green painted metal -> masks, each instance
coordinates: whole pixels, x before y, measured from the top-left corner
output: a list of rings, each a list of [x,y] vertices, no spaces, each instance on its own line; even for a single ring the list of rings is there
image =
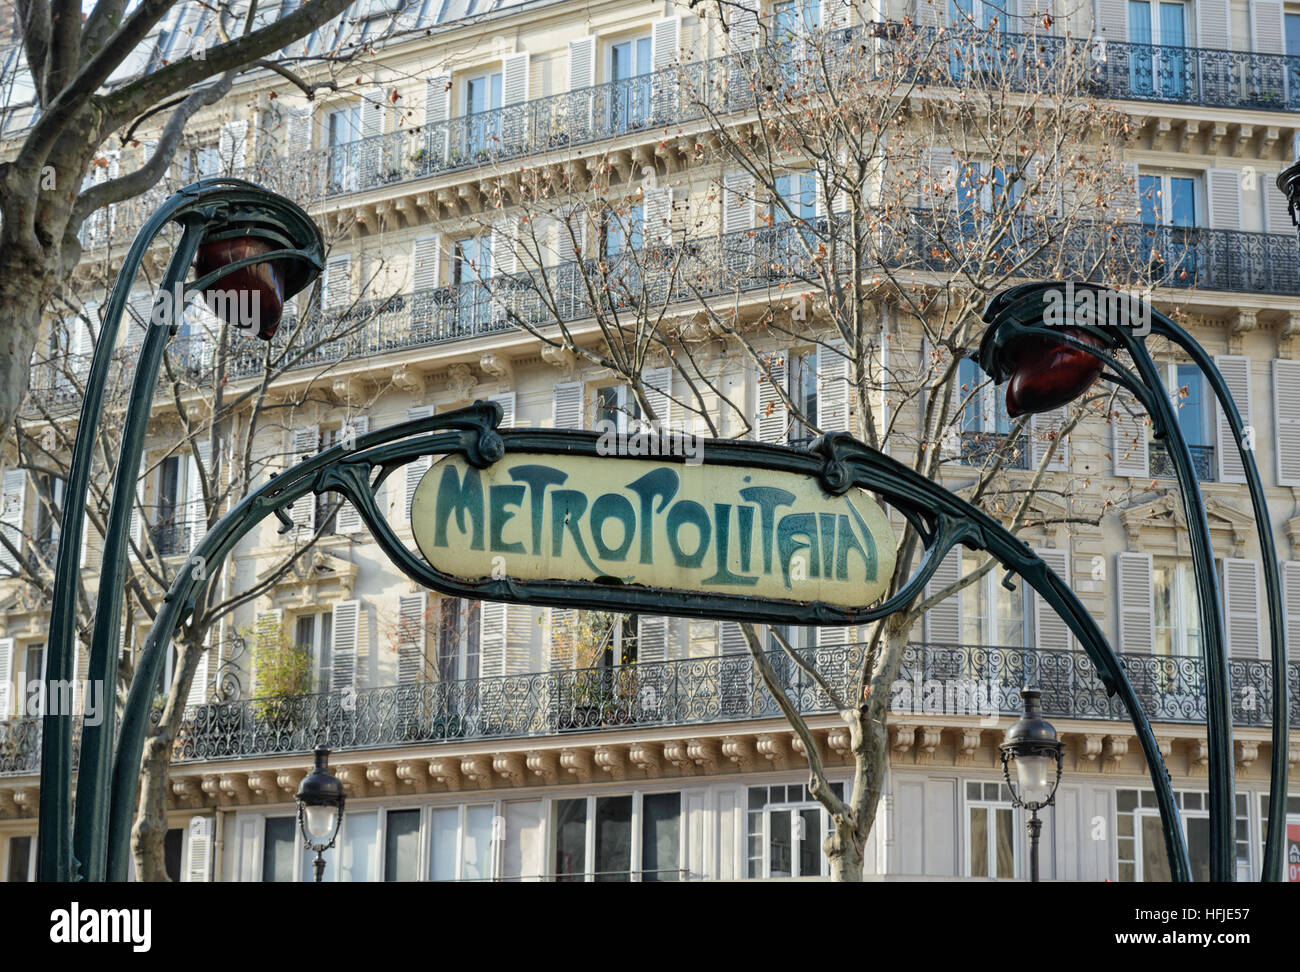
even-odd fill
[[[164,201],[140,230],[127,253],[109,299],[89,374],[65,495],[55,573],[48,647],[47,679],[74,677],[76,642],[76,596],[83,525],[93,455],[111,359],[132,282],[150,246],[165,226],[174,221],[185,227],[163,278],[162,290],[169,293],[184,280],[206,235],[259,235],[282,243],[298,241],[299,248],[281,252],[289,258],[285,299],[307,286],[322,269],[323,245],[318,229],[297,205],[243,180],[213,177],[183,188]],[[70,804],[72,716],[42,715],[42,760],[38,842],[38,870],[42,881],[103,880],[107,872],[107,839],[111,809],[106,781],[111,773],[115,724],[110,716],[98,726],[84,726],[74,818]],[[105,698],[114,698],[123,587],[118,581],[126,563],[129,524],[140,460],[163,354],[181,308],[171,303],[165,324],[148,328],[133,381],[114,478],[90,648],[88,677],[105,686]],[[228,274],[250,261],[238,261],[203,280]],[[264,253],[256,263],[277,256]]]
[[[1285,799],[1288,770],[1286,759],[1288,706],[1287,664],[1280,576],[1269,513],[1259,473],[1235,402],[1213,360],[1188,332],[1151,306],[1105,287],[1071,282],[1074,292],[1093,291],[1093,319],[1082,323],[1069,319],[1062,322],[1101,341],[1106,351],[1062,332],[1060,325],[1047,326],[1044,312],[1049,294],[1057,301],[1068,284],[1063,280],[1010,287],[991,300],[983,315],[991,325],[980,346],[980,364],[998,382],[1010,377],[1003,353],[1014,341],[1029,337],[1048,337],[1085,351],[1105,363],[1104,379],[1129,389],[1151,414],[1155,435],[1166,440],[1179,484],[1191,541],[1207,676],[1207,730],[1209,745],[1211,879],[1225,881],[1235,880],[1235,812],[1230,679],[1224,637],[1222,604],[1199,483],[1168,392],[1144,343],[1147,332],[1169,339],[1184,349],[1207,378],[1231,426],[1246,475],[1261,548],[1269,607],[1273,693],[1272,755],[1270,781],[1271,800]],[[1285,821],[1270,821],[1263,870],[1263,879],[1278,882],[1282,877]],[[1114,351],[1126,352],[1138,370],[1136,375],[1112,355]],[[1114,308],[1121,320],[1104,321],[1108,309]]]
[[[823,436],[806,448],[711,440],[704,445],[704,463],[747,469],[783,470],[818,479],[828,492],[837,496],[854,487],[866,489],[894,507],[919,530],[925,550],[915,572],[895,595],[852,610],[815,602],[783,603],[730,594],[703,594],[592,582],[515,580],[507,577],[470,582],[456,577],[419,558],[402,543],[379,508],[374,492],[393,472],[420,456],[456,454],[483,468],[514,452],[597,456],[599,436],[595,432],[499,429],[500,405],[481,402],[465,409],[368,432],[349,445],[342,443],[300,463],[246,496],[209,531],[193,553],[209,565],[208,577],[241,540],[266,519],[329,490],[350,500],[390,561],[418,584],[452,596],[531,604],[776,623],[841,624],[864,622],[884,617],[917,595],[949,550],[958,543],[989,553],[1034,588],[1079,638],[1110,694],[1118,693],[1130,713],[1157,794],[1173,876],[1178,880],[1190,880],[1187,852],[1169,778],[1151,727],[1120,663],[1095,622],[1069,587],[1027,546],[990,517],[927,478],[843,434]],[[113,769],[113,822],[110,828],[109,877],[124,880],[130,860],[130,810],[134,805],[139,763],[147,730],[151,689],[175,631],[192,610],[207,580],[187,572],[179,576],[165,597],[139,659],[123,717],[122,739]]]

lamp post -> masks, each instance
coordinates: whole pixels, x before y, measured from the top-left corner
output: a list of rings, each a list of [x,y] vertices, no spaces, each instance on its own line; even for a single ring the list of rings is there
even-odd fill
[[[322,881],[326,863],[324,857],[325,850],[334,847],[344,811],[345,800],[342,783],[328,771],[329,750],[319,746],[314,752],[314,766],[310,774],[304,778],[296,794],[298,823],[305,847],[316,854],[313,864],[315,883]]]
[[[1040,692],[1026,687],[1020,693],[1023,703],[1023,715],[1009,730],[1000,748],[1004,777],[1012,795],[1014,805],[1030,812],[1028,827],[1030,850],[1030,881],[1039,882],[1039,843],[1042,823],[1038,816],[1038,810],[1053,804],[1062,769],[1063,746],[1053,726],[1041,717]],[[1014,781],[1010,769],[1010,762],[1015,762],[1016,773]]]
[[[988,324],[979,349],[979,365],[997,382],[1008,381],[1007,406],[1012,415],[1049,411],[1077,399],[1099,378],[1129,390],[1150,414],[1155,437],[1164,441],[1180,488],[1192,555],[1206,677],[1211,881],[1235,880],[1235,827],[1231,692],[1222,607],[1207,519],[1199,481],[1169,393],[1144,341],[1152,333],[1182,348],[1206,378],[1231,429],[1248,484],[1261,550],[1269,609],[1272,671],[1272,737],[1271,794],[1286,794],[1288,695],[1280,574],[1268,509],[1252,448],[1233,397],[1213,360],[1185,329],[1147,304],[1111,289],[1088,283],[1054,281],[1014,286],[992,297],[982,315]],[[1284,829],[1270,821],[1263,870],[1264,880],[1280,880]],[[1126,355],[1132,366],[1121,363],[1120,354]]]
[[[323,244],[319,230],[297,204],[244,180],[211,177],[180,189],[161,204],[132,241],[110,295],[89,372],[66,484],[52,595],[46,678],[51,681],[74,678],[79,557],[92,462],[111,360],[132,283],[153,242],[170,222],[182,229],[155,297],[132,383],[113,480],[91,636],[88,677],[104,686],[115,683],[130,517],[162,356],[190,297],[226,291],[220,315],[228,324],[247,325],[266,341],[276,333],[284,301],[309,286],[322,270]],[[72,726],[70,713],[42,716],[41,789],[38,848],[41,881],[105,880],[108,866],[108,837],[115,828],[128,827],[134,804],[115,805],[108,788],[115,752],[115,719],[83,727],[74,820],[71,801]],[[121,723],[123,738],[143,736],[148,724],[148,704],[127,704]],[[157,665],[147,673],[136,671],[136,678],[157,679]],[[199,278],[184,285],[191,265],[196,265]],[[237,320],[243,310],[249,311],[250,321]]]

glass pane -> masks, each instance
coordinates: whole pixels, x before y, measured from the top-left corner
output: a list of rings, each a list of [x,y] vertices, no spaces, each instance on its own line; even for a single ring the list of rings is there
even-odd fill
[[[1186,39],[1185,28],[1185,9],[1183,3],[1175,3],[1161,2],[1160,7],[1160,42],[1162,46],[1173,46],[1178,47],[1185,46]]]
[[[1193,881],[1210,881],[1209,833],[1210,829],[1208,817],[1190,817],[1185,817],[1188,851]],[[1169,880],[1167,876],[1161,880]]]
[[[378,812],[363,813],[349,813],[344,817],[340,879],[352,882],[375,881],[377,877],[376,870],[378,819]]]
[[[662,793],[645,796],[643,800],[642,835],[642,881],[679,881],[680,793]]]
[[[459,809],[455,807],[435,809],[431,811],[431,824],[430,879],[438,881],[450,881],[457,879],[456,866],[456,856],[459,827]]]
[[[507,879],[538,879],[540,875],[541,858],[543,842],[542,831],[542,801],[525,802],[505,805],[505,844],[503,858],[503,876]]]
[[[1014,814],[1010,808],[1000,808],[995,811],[997,831],[996,853],[997,871],[995,875],[999,878],[1014,878]]]
[[[268,818],[265,822],[262,878],[263,882],[292,882],[297,838],[297,821],[295,817]]]
[[[171,828],[166,832],[164,846],[165,872],[173,882],[181,882],[181,866],[184,831],[180,828]],[[290,854],[288,869],[290,880],[292,876],[292,858]]]
[[[491,846],[493,806],[469,806],[466,810],[466,820],[462,851],[462,878],[468,880],[486,880],[492,877]]]
[[[596,800],[595,829],[595,868],[597,881],[630,881],[631,857],[631,832],[632,796],[628,796],[601,798]]]
[[[388,811],[386,823],[384,878],[386,882],[409,881],[418,881],[418,866],[420,813],[418,809]]]
[[[988,809],[983,807],[971,807],[970,812],[970,857],[971,877],[988,877]]]
[[[555,875],[582,875],[585,869],[587,799],[581,798],[557,801],[555,821],[556,839],[556,850]],[[581,880],[581,877],[557,877],[558,881]]]
[[[10,883],[28,882],[31,863],[33,837],[24,835],[10,838],[8,842],[8,867],[6,879]]]
[[[1169,181],[1171,198],[1168,209],[1171,225],[1182,227],[1192,227],[1196,225],[1195,202],[1195,182],[1192,178],[1178,177],[1170,177]]]
[[[773,811],[769,814],[771,833],[769,839],[769,873],[771,877],[788,877],[792,875],[792,839],[791,814],[787,811]]]
[[[1141,818],[1142,856],[1142,872],[1144,881],[1159,882],[1167,882],[1171,880],[1171,876],[1166,855],[1160,817],[1143,814]],[[1196,874],[1193,851],[1193,879],[1196,879]]]
[[[821,820],[822,814],[819,809],[805,809],[800,812],[802,823],[802,838],[799,843],[799,875],[804,877],[821,875]]]

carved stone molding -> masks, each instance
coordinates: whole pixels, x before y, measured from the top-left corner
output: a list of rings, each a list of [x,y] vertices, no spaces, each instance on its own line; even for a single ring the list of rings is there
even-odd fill
[[[35,786],[20,787],[13,791],[13,801],[23,815],[36,813],[39,803],[39,787]]]
[[[248,773],[247,782],[249,790],[267,802],[277,802],[279,798],[278,774],[272,770],[261,770]]]
[[[564,376],[565,380],[571,380],[576,370],[576,359],[573,353],[566,348],[549,345],[543,345],[540,350],[540,356],[542,361],[560,370]]]
[[[492,756],[493,771],[513,786],[522,786],[526,782],[525,769],[523,758],[517,754],[503,753],[497,753]]]
[[[484,373],[503,382],[513,383],[513,365],[509,358],[502,354],[495,352],[485,352],[480,356],[479,366]]]
[[[663,759],[662,747],[654,743],[634,743],[629,746],[628,755],[629,761],[648,775],[654,775],[659,772]]]
[[[719,741],[712,738],[692,738],[687,740],[686,745],[687,755],[695,766],[707,772],[712,772],[716,768],[719,757]]]
[[[1110,735],[1105,738],[1104,758],[1101,763],[1103,772],[1109,772],[1118,771],[1128,751],[1129,740],[1127,736]]]
[[[18,816],[20,811],[15,799],[15,791],[8,789],[0,789],[0,814],[7,817],[14,816]]]
[[[557,782],[559,773],[557,754],[552,751],[531,751],[526,754],[525,763],[527,770],[534,776],[541,779],[543,783],[550,784]]]
[[[369,787],[369,781],[366,776],[366,768],[364,764],[344,764],[335,769],[335,774],[343,785],[346,796],[358,797],[367,795]]]
[[[757,752],[775,766],[783,763],[789,758],[789,751],[787,738],[784,734],[764,733],[757,736],[756,745]]]
[[[478,381],[470,366],[462,362],[458,362],[451,365],[448,371],[447,388],[454,401],[459,402],[466,401],[470,399]]]
[[[251,794],[247,779],[243,774],[238,773],[222,774],[219,779],[220,791],[224,794],[233,802],[240,805],[248,804],[251,800]]]
[[[278,788],[284,793],[290,796],[295,796],[302,781],[307,774],[304,769],[283,769],[277,772],[276,780]]]
[[[981,745],[982,733],[981,729],[977,727],[969,727],[961,730],[956,734],[956,764],[969,766],[974,764]]]
[[[576,777],[581,781],[586,782],[590,780],[592,775],[592,756],[589,750],[583,749],[563,749],[560,754],[560,765],[566,773]]]
[[[219,777],[215,774],[204,774],[201,780],[200,787],[203,793],[213,800],[219,800],[221,796],[220,781]]]
[[[613,779],[620,780],[626,778],[628,766],[626,752],[622,747],[606,746],[600,746],[595,749],[593,756],[595,766]]]
[[[1203,777],[1208,776],[1208,767],[1210,751],[1208,741],[1204,738],[1193,740],[1188,747],[1188,760],[1187,775],[1195,777]]]
[[[427,766],[423,761],[415,760],[401,760],[396,763],[395,770],[397,778],[403,785],[418,789],[424,789],[430,780]]]
[[[753,767],[756,756],[753,738],[748,736],[726,736],[722,742],[721,752],[740,772],[747,772]]]
[[[851,739],[850,730],[846,727],[830,729],[827,734],[827,747],[841,759],[848,760],[852,758]]]
[[[491,757],[484,755],[476,755],[461,758],[461,774],[465,781],[480,788],[489,788],[492,784],[492,778]]]
[[[447,756],[432,758],[428,764],[429,774],[436,782],[442,784],[452,791],[459,791],[463,785],[459,758]]]
[[[918,765],[933,764],[936,751],[942,740],[942,726],[921,726],[917,740],[915,754],[915,760]]]
[[[686,743],[683,739],[664,742],[663,749],[664,759],[685,773],[694,772],[694,763],[687,750]]]
[[[890,745],[892,751],[900,755],[909,752],[915,744],[916,736],[916,726],[908,725],[899,725],[892,728]]]
[[[418,398],[423,397],[426,389],[426,377],[417,367],[409,363],[399,363],[392,372],[392,379],[395,386]]]
[[[178,806],[192,808],[201,806],[203,802],[203,795],[199,779],[195,777],[183,777],[172,780],[171,785],[171,790]]]
[[[1236,766],[1246,770],[1258,759],[1259,749],[1259,742],[1251,740],[1236,740],[1234,744]]]

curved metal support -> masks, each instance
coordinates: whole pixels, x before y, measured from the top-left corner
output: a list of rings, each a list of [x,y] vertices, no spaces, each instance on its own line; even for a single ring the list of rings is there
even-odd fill
[[[366,433],[348,450],[342,443],[300,463],[248,495],[210,530],[193,553],[213,568],[260,522],[306,495],[333,490],[352,503],[385,554],[408,578],[450,596],[604,610],[614,601],[623,609],[661,614],[782,623],[847,624],[881,618],[920,590],[947,552],[958,543],[988,552],[1035,589],[1079,638],[1110,694],[1118,693],[1130,714],[1146,759],[1165,827],[1166,845],[1174,878],[1190,880],[1190,867],[1169,777],[1149,723],[1116,655],[1076,595],[1030,548],[986,514],[922,475],[842,434],[822,437],[806,449],[712,440],[704,446],[708,464],[790,471],[821,480],[832,491],[843,492],[854,486],[871,490],[909,515],[929,525],[927,549],[917,570],[896,597],[852,611],[819,602],[775,603],[740,595],[707,594],[580,582],[489,579],[473,582],[449,575],[414,555],[399,539],[376,504],[373,489],[394,469],[425,454],[462,454],[474,465],[487,465],[513,452],[597,456],[598,434],[520,429],[494,430],[502,415],[498,405],[477,403],[469,408]],[[141,655],[124,712],[122,737],[113,777],[113,819],[110,834],[110,876],[124,877],[129,860],[130,822],[148,719],[149,693],[174,632],[192,607],[205,581],[188,572],[177,578],[166,597]]]

